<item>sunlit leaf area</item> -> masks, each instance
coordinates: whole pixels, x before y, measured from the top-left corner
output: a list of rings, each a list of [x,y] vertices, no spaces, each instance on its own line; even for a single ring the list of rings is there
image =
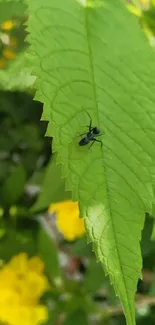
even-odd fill
[[[155,0],[0,0],[0,325],[155,325]]]

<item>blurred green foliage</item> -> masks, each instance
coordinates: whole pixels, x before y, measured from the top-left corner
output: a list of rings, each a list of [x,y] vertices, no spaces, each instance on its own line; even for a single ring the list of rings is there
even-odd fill
[[[31,75],[31,67],[28,66],[28,63],[25,50],[27,49],[25,25],[24,25],[27,18],[26,13],[26,7],[22,1],[13,1],[9,2],[0,2],[0,89],[7,90],[17,90],[30,91],[30,87],[32,87],[35,81],[35,77]],[[8,28],[10,20],[13,24],[12,28]],[[7,26],[2,26],[5,22]]]

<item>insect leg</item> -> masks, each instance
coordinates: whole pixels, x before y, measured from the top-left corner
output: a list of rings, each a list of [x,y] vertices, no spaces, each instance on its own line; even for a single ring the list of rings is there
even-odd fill
[[[78,138],[76,137],[81,136],[87,135],[87,132],[81,134],[79,133],[78,132],[74,138]]]
[[[91,148],[95,141],[95,139],[93,139],[89,141],[93,141],[89,147],[89,150]]]
[[[81,136],[87,135],[87,132],[80,134],[81,133],[77,133]]]
[[[102,148],[103,144],[101,140],[98,140],[94,138],[93,140],[96,142],[99,142],[101,145]]]
[[[90,122],[89,126],[86,127],[89,127],[89,132],[93,131],[92,130],[92,119],[90,115],[87,111],[85,111],[89,117],[90,118]]]
[[[98,140],[95,138],[94,138],[89,141],[93,141],[94,142],[90,145],[89,149],[94,143],[95,142],[99,142],[102,148],[103,144],[102,141]]]

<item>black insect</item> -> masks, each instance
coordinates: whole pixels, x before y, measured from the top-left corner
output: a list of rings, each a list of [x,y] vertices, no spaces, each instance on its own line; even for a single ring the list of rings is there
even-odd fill
[[[81,146],[85,146],[86,145],[92,141],[91,145],[89,146],[89,150],[91,147],[94,143],[95,142],[99,142],[102,148],[102,142],[101,140],[97,140],[96,137],[103,135],[104,133],[101,134],[99,128],[95,127],[92,126],[92,119],[88,112],[86,112],[90,119],[90,123],[89,126],[87,126],[89,129],[89,131],[79,135],[82,136],[86,136],[84,137],[79,141],[79,145]]]

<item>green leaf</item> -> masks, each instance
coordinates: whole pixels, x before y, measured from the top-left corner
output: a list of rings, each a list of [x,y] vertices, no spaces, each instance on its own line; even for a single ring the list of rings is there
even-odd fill
[[[151,240],[154,241],[155,241],[155,220],[154,222],[151,236]]]
[[[41,188],[41,192],[35,204],[32,208],[32,212],[40,210],[47,209],[51,203],[55,203],[66,199],[69,199],[71,196],[70,192],[66,192],[65,189],[65,183],[64,179],[61,178],[61,165],[56,164],[55,158],[53,156],[47,167],[45,171],[45,173],[43,183]]]
[[[0,23],[1,23],[7,20],[13,18],[11,17],[16,17],[24,14],[25,9],[26,11],[26,6],[24,4],[22,0],[14,0],[12,1],[4,0],[0,0]],[[10,6],[10,1],[11,3],[11,5]]]
[[[56,325],[60,315],[61,310],[60,312],[59,308],[55,308],[53,311],[53,309],[49,311],[48,316],[48,320],[45,324],[44,322],[44,325],[49,325],[53,324],[51,325]]]
[[[154,243],[152,243],[150,239],[151,237],[153,226],[153,218],[152,218],[149,216],[148,215],[145,221],[145,226],[142,232],[142,236],[141,245],[142,254],[143,258],[147,258],[145,257],[148,256],[154,251]]]
[[[153,280],[151,284],[151,286],[149,292],[149,296],[155,297],[155,280],[153,277]],[[154,275],[155,270],[154,268],[153,273]]]
[[[44,142],[40,140],[43,140],[40,138],[39,129],[36,124],[30,124],[30,123],[23,126],[22,124],[21,130],[22,128],[21,136],[21,140],[26,143],[27,147],[32,149],[35,152],[40,151],[42,147],[42,142]],[[20,130],[19,131],[20,133]]]
[[[12,168],[12,170],[10,174],[6,180],[2,188],[2,202],[5,204],[10,206],[18,201],[22,195],[23,194],[26,181],[26,177],[25,170],[22,165],[20,165]]]
[[[151,236],[151,240],[154,241],[155,239],[155,206],[153,203],[152,212],[152,216],[154,220],[153,223],[152,232]]]
[[[154,218],[152,230],[151,239],[153,242],[155,239],[155,204],[153,204],[152,209],[152,215],[151,213],[153,220]]]
[[[88,266],[87,269],[87,271],[85,276],[84,287],[86,291],[86,292],[93,293],[97,291],[97,290],[103,286],[105,278],[104,275],[102,268],[100,264],[96,263],[96,261],[92,260]]]
[[[50,281],[54,282],[53,281],[57,278],[60,277],[60,271],[58,258],[56,246],[52,240],[42,227],[40,227],[38,235],[38,245],[37,243],[38,249],[38,253],[40,257],[41,257],[45,264],[45,269],[49,277]]]
[[[155,102],[154,82],[155,70],[154,61],[155,57],[142,32],[135,17],[130,14],[120,1],[116,0],[93,1],[89,0],[41,0],[35,1],[27,0],[30,15],[28,25],[30,48],[30,53],[37,79],[36,86],[37,90],[36,99],[44,103],[43,119],[49,120],[47,134],[54,137],[54,148],[58,153],[58,161],[63,164],[63,174],[67,179],[67,188],[73,190],[73,200],[79,200],[81,215],[86,218],[86,223],[89,239],[93,242],[97,258],[102,264],[122,303],[128,325],[135,325],[134,297],[138,279],[141,275],[142,262],[139,242],[146,212],[151,212],[152,202],[154,201],[152,183],[152,176],[155,172],[154,168],[155,154],[154,146],[155,140],[155,116],[154,112]],[[92,116],[93,126],[99,127],[104,136],[100,137],[103,143],[102,147],[96,142],[90,150],[88,146],[82,147],[78,146],[77,133],[86,133],[89,120],[86,111]]]
[[[1,2],[3,6],[4,4],[9,3],[11,2],[12,3],[18,3],[16,2],[22,3],[25,1],[23,0],[0,0],[0,4]]]
[[[30,232],[26,231],[24,234],[11,229],[11,230],[6,229],[5,228],[6,232],[2,239],[0,239],[0,259],[5,259],[3,260],[7,261],[14,255],[16,255],[22,252],[26,252],[31,256],[35,255],[36,253],[36,249],[35,240],[32,235],[32,234],[31,230]],[[1,231],[3,229],[1,228],[0,228]]]
[[[89,244],[87,244],[87,240],[86,236],[82,236],[82,237],[78,239],[74,242],[72,243],[70,247],[73,255],[76,256],[81,257],[85,256],[88,257],[92,257],[93,253],[92,252],[92,246],[89,242]]]
[[[0,180],[1,182],[4,178],[5,179],[6,176],[8,171],[9,165],[9,163],[5,161],[1,160],[0,163]]]
[[[88,322],[86,314],[83,310],[79,309],[77,310],[76,311],[72,313],[67,316],[64,322],[64,325],[73,325],[71,324],[80,325],[88,325]]]

